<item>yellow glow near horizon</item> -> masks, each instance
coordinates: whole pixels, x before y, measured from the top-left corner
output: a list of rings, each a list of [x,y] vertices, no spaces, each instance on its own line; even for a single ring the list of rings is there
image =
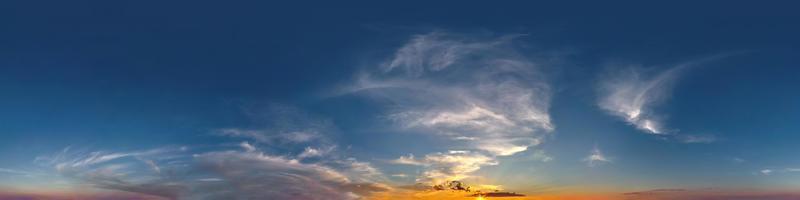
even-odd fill
[[[475,200],[486,200],[483,196],[479,196],[475,198],[477,199]]]

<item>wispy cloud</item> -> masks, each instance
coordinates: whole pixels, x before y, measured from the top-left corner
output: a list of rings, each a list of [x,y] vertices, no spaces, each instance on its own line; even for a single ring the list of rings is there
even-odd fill
[[[394,160],[390,161],[390,162],[395,164],[412,165],[419,165],[421,166],[426,164],[415,159],[413,154],[409,154],[408,156],[401,156],[398,158]]]
[[[478,37],[441,31],[413,36],[411,40],[398,49],[391,58],[380,64],[378,68],[360,74],[354,84],[345,88],[343,93],[360,95],[380,100],[391,105],[388,118],[405,129],[413,129],[438,135],[453,140],[452,144],[472,151],[468,155],[434,152],[425,156],[422,160],[434,161],[436,157],[461,158],[480,162],[451,167],[466,169],[479,168],[484,165],[497,164],[493,157],[514,155],[540,143],[544,134],[555,129],[548,112],[551,94],[549,85],[540,71],[541,63],[536,63],[515,47],[513,41],[523,35],[509,35],[497,37]],[[475,170],[452,170],[459,173],[442,173],[431,166],[420,179],[442,179],[441,174],[459,175],[451,178],[464,177],[462,172]],[[395,162],[403,164],[414,163],[402,157]],[[448,167],[460,162],[451,162]]]
[[[305,164],[295,160],[258,153],[240,152],[229,152],[214,152],[197,155],[196,157],[203,168],[208,169],[219,175],[225,181],[237,186],[233,191],[226,194],[231,198],[238,199],[242,198],[247,199],[271,198],[282,199],[355,199],[376,192],[389,190],[388,186],[374,183],[353,182],[351,178],[332,168],[316,164]]]
[[[531,159],[538,161],[545,162],[549,162],[553,160],[554,158],[548,155],[543,151],[539,150],[535,151],[531,155]]]
[[[771,175],[775,173],[793,173],[800,172],[800,168],[788,168],[778,169],[767,168],[757,171],[762,175]]]
[[[24,170],[20,170],[4,168],[0,168],[0,173],[13,174],[13,175],[30,176],[35,176],[44,175],[43,173],[28,171]]]
[[[171,147],[129,152],[99,151],[86,152],[67,148],[56,154],[38,157],[37,162],[49,166],[63,177],[97,188],[150,195],[168,199],[350,199],[360,199],[378,192],[389,191],[390,187],[381,183],[386,180],[382,172],[369,163],[339,154],[322,131],[331,124],[320,126],[322,120],[306,118],[296,118],[284,123],[291,123],[292,129],[280,129],[285,126],[269,126],[257,131],[241,131],[241,129],[226,129],[216,134],[239,140],[246,140],[235,145],[227,143],[200,148]],[[296,133],[288,130],[315,130],[319,134],[313,137],[296,137],[285,133]],[[292,113],[283,112],[284,116],[292,116]],[[282,152],[278,155],[265,152]]]
[[[253,121],[253,125],[248,128],[224,128],[213,131],[215,135],[246,139],[258,143],[270,145],[299,145],[313,143],[330,143],[329,139],[325,135],[334,131],[335,127],[329,119],[311,114],[293,106],[273,103],[267,104],[255,104],[249,105],[243,108],[247,116]]]
[[[653,76],[643,73],[644,69],[636,67],[627,68],[613,72],[614,76],[606,77],[601,81],[599,106],[611,114],[619,117],[641,130],[651,134],[665,134],[665,130],[659,116],[654,112],[652,107],[658,103],[668,98],[671,94],[671,89],[680,71],[690,65],[682,65],[668,69]]]
[[[589,167],[594,167],[603,164],[612,162],[610,158],[606,157],[596,145],[595,145],[588,156],[582,160],[586,162]]]
[[[606,75],[601,77],[598,89],[599,96],[598,101],[598,106],[610,114],[619,117],[643,132],[651,134],[675,136],[677,140],[686,143],[713,143],[717,138],[712,135],[677,135],[677,129],[666,128],[663,119],[665,115],[656,111],[655,107],[669,99],[676,81],[684,71],[692,67],[730,55],[723,54],[681,64],[658,72],[655,68],[647,68],[639,66],[624,67],[611,70]]]
[[[682,135],[680,136],[676,136],[678,140],[684,143],[712,143],[717,141],[718,139],[716,136],[712,135]]]
[[[409,176],[406,174],[401,173],[397,174],[393,174],[391,175],[392,177],[405,178]]]
[[[481,167],[489,165],[497,165],[498,163],[494,158],[478,153],[466,151],[451,151],[447,153],[435,153],[429,154],[420,159],[416,159],[411,155],[407,157],[401,157],[393,161],[396,163],[401,164],[416,165],[425,166],[427,170],[418,178],[417,182],[428,183],[440,183],[453,180],[463,180],[471,177],[470,174],[480,169]]]

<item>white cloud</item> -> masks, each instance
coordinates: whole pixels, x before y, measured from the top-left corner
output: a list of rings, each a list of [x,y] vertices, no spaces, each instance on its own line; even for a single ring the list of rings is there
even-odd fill
[[[202,179],[197,179],[197,181],[209,182],[224,181],[223,179],[217,178],[200,178]]]
[[[493,157],[500,156],[509,156],[526,150],[541,143],[542,137],[555,128],[548,113],[551,93],[550,88],[540,70],[541,63],[536,63],[525,56],[512,42],[521,35],[511,35],[499,37],[476,37],[440,32],[435,32],[415,36],[395,52],[394,56],[381,64],[378,70],[359,74],[355,84],[345,89],[343,93],[360,95],[379,100],[387,104],[390,120],[405,129],[412,129],[439,135],[453,141],[452,145],[472,151],[469,155],[480,163],[464,164],[463,168],[471,169],[486,165],[497,164]],[[453,175],[464,176],[463,171],[444,173],[431,167],[424,173],[427,178]],[[461,154],[431,153],[421,160],[433,166],[435,157],[452,156],[466,156]],[[419,165],[411,156],[398,158],[394,163]]]
[[[401,174],[393,174],[390,176],[394,177],[403,178],[408,177],[408,175],[406,174],[399,173]]]
[[[548,162],[553,160],[553,158],[545,153],[544,151],[538,150],[536,152],[535,150],[531,156],[531,158],[534,160],[544,162]]]
[[[36,161],[46,165],[52,166],[55,171],[62,176],[83,182],[93,187],[152,195],[172,199],[177,199],[179,195],[184,192],[186,188],[183,184],[164,180],[163,167],[158,164],[159,161],[167,162],[181,157],[173,154],[181,151],[175,148],[161,148],[142,151],[126,152],[113,152],[95,151],[87,153],[66,148],[59,153],[52,156],[38,156]]]
[[[800,168],[787,168],[783,170],[786,172],[800,172]]]
[[[637,128],[651,134],[665,134],[665,130],[659,120],[659,116],[653,113],[652,107],[670,96],[670,91],[679,71],[685,67],[683,65],[669,69],[649,78],[638,68],[630,68],[615,72],[613,77],[607,77],[601,82],[599,106],[613,115],[620,117]]]
[[[415,159],[413,154],[409,154],[408,156],[401,156],[397,159],[390,161],[390,162],[395,164],[412,165],[417,165],[421,166],[426,164],[421,162],[420,162]]]
[[[401,164],[415,165],[424,166],[427,170],[416,180],[419,182],[434,184],[439,184],[447,181],[462,180],[471,177],[471,173],[480,169],[481,167],[489,165],[496,165],[499,163],[493,158],[476,152],[462,151],[450,151],[447,153],[431,153],[420,159],[415,159],[413,155],[403,156],[393,161],[394,163]]]
[[[257,148],[249,143],[245,141],[246,142],[242,142],[238,145],[246,151],[250,152],[258,150],[257,149]]]
[[[800,168],[785,168],[783,169],[763,169],[758,172],[762,174],[763,175],[770,175],[776,173],[789,173],[800,172]]]
[[[157,173],[161,174],[161,169],[153,160],[145,159],[140,159],[140,160],[148,165],[151,169]]]
[[[284,143],[288,142],[293,143],[299,143],[310,142],[316,139],[321,138],[321,135],[315,130],[294,131],[273,133],[265,130],[252,130],[231,128],[217,130],[217,134],[219,135],[242,138],[251,139],[257,142],[269,144],[274,143]]]
[[[324,148],[321,149],[319,148],[306,147],[298,156],[298,158],[302,159],[304,158],[319,157],[324,155],[328,153],[334,149],[334,147]]]
[[[617,68],[616,71],[610,71],[609,75],[601,77],[600,86],[598,90],[599,95],[598,102],[598,106],[612,115],[619,117],[640,130],[650,134],[668,135],[677,133],[677,131],[666,128],[663,121],[664,115],[656,112],[655,107],[666,100],[671,97],[672,89],[677,79],[682,71],[690,67],[706,62],[718,59],[731,54],[723,54],[681,64],[656,73],[652,73],[652,69],[646,69],[642,67],[635,66],[624,68]],[[687,143],[708,143],[716,141],[716,137],[709,135],[688,135],[684,136],[676,136],[678,140]]]
[[[218,129],[213,132],[216,135],[247,139],[255,143],[267,144],[269,146],[290,146],[314,144],[326,144],[331,142],[326,135],[334,131],[335,128],[331,121],[322,117],[313,115],[292,106],[277,104],[269,104],[265,105],[250,105],[245,108],[246,113],[256,124],[255,128],[244,129],[240,128],[230,128]]]
[[[44,175],[44,174],[37,172],[26,171],[22,170],[10,169],[4,168],[0,168],[0,173],[4,173],[16,175],[29,176],[35,176]]]
[[[609,158],[605,156],[597,146],[595,146],[590,153],[583,161],[585,161],[589,167],[593,167],[597,166],[601,164],[613,162]]]

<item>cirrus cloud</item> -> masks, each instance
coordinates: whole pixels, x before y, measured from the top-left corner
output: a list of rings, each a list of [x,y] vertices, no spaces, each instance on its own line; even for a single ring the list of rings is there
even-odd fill
[[[388,102],[388,118],[400,128],[430,133],[451,140],[451,144],[469,152],[431,152],[418,161],[411,157],[401,157],[393,162],[400,164],[413,164],[427,167],[418,180],[425,181],[460,180],[484,166],[498,164],[494,157],[512,155],[526,150],[541,143],[544,136],[555,129],[548,112],[550,104],[551,90],[541,70],[542,64],[534,61],[517,47],[513,41],[524,35],[508,35],[496,37],[480,37],[439,31],[414,36],[396,51],[392,57],[375,68],[359,75],[355,83],[344,89],[343,93],[363,96]]]

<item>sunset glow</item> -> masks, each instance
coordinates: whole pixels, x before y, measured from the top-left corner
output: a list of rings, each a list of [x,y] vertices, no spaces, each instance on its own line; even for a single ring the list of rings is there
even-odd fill
[[[0,200],[655,200],[800,200],[800,36],[800,2],[782,1],[637,1],[623,2],[591,1],[230,1],[42,1],[0,0]]]

